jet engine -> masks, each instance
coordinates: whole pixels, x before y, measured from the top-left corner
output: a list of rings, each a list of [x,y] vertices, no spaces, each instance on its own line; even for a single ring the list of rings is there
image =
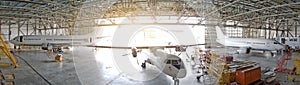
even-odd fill
[[[43,43],[42,45],[42,49],[45,50],[52,50],[53,48],[53,46],[51,44],[47,43]]]

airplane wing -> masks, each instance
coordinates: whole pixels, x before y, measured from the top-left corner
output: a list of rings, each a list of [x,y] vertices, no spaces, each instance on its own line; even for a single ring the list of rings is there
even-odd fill
[[[133,49],[131,48],[143,49],[158,48],[170,48],[185,47],[189,47],[193,46],[206,45],[204,44],[192,44],[190,45],[174,45],[160,46],[141,46],[131,47],[127,46],[129,47],[125,46],[104,46],[90,45],[88,47],[105,48],[110,48],[125,49]]]

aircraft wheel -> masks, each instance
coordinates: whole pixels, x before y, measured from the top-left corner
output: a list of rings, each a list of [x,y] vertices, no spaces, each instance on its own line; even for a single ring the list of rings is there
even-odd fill
[[[201,76],[197,76],[196,78],[199,83],[200,81]]]
[[[174,77],[173,76],[174,85],[179,85],[179,79],[178,79]]]
[[[246,54],[249,54],[251,49],[249,48],[246,49]]]
[[[144,69],[146,68],[146,63],[142,63],[141,67]]]

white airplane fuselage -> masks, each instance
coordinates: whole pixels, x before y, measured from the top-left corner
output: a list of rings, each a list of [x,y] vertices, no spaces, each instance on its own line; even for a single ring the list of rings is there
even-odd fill
[[[217,41],[222,43],[222,45],[230,47],[237,47],[246,48],[250,48],[254,50],[272,51],[275,51],[283,49],[283,46],[272,40],[261,39],[255,38],[224,38],[226,39],[222,42],[217,40]]]
[[[43,46],[41,47],[45,50],[49,50],[53,48],[52,47],[72,46],[77,45],[90,45],[93,41],[94,40],[90,37],[80,36],[62,36],[44,35],[26,35],[22,36],[18,36],[9,41],[16,46],[21,46],[19,45],[26,46]]]
[[[220,28],[216,27],[217,36],[217,40],[216,41],[221,44],[225,46],[231,47],[235,47],[244,48],[248,50],[252,50],[269,51],[274,52],[282,50],[284,47],[283,45],[279,44],[280,43],[274,40],[269,39],[253,38],[229,38],[224,35]]]
[[[150,61],[149,63],[155,66],[159,69],[164,73],[174,78],[184,78],[186,76],[187,72],[183,62],[180,57],[175,55],[166,53],[160,50],[155,50],[157,51],[153,51],[151,57],[150,56],[148,60]]]
[[[299,50],[300,48],[300,37],[277,37],[276,40],[277,41],[281,43],[282,44],[287,45],[293,49],[295,50]]]
[[[89,39],[86,39],[82,37],[65,36],[55,36],[39,35],[26,35],[24,36],[20,36],[16,37],[12,40],[10,42],[16,45],[22,45],[35,46],[39,46],[45,43],[55,43],[63,45],[68,44],[80,44],[85,42],[85,43],[89,42]]]

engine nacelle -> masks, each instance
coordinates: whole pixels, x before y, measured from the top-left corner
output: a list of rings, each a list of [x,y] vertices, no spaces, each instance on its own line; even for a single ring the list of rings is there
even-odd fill
[[[52,50],[53,48],[53,46],[51,44],[47,43],[48,44],[44,43],[42,45],[42,49],[45,50]]]
[[[136,48],[132,48],[131,51],[132,51],[132,55],[134,58],[137,57],[137,49]]]
[[[252,48],[239,48],[241,49],[237,50],[238,53],[247,54],[249,54],[251,49]]]
[[[185,52],[186,50],[187,49],[181,46],[176,46],[175,51],[178,52]]]

